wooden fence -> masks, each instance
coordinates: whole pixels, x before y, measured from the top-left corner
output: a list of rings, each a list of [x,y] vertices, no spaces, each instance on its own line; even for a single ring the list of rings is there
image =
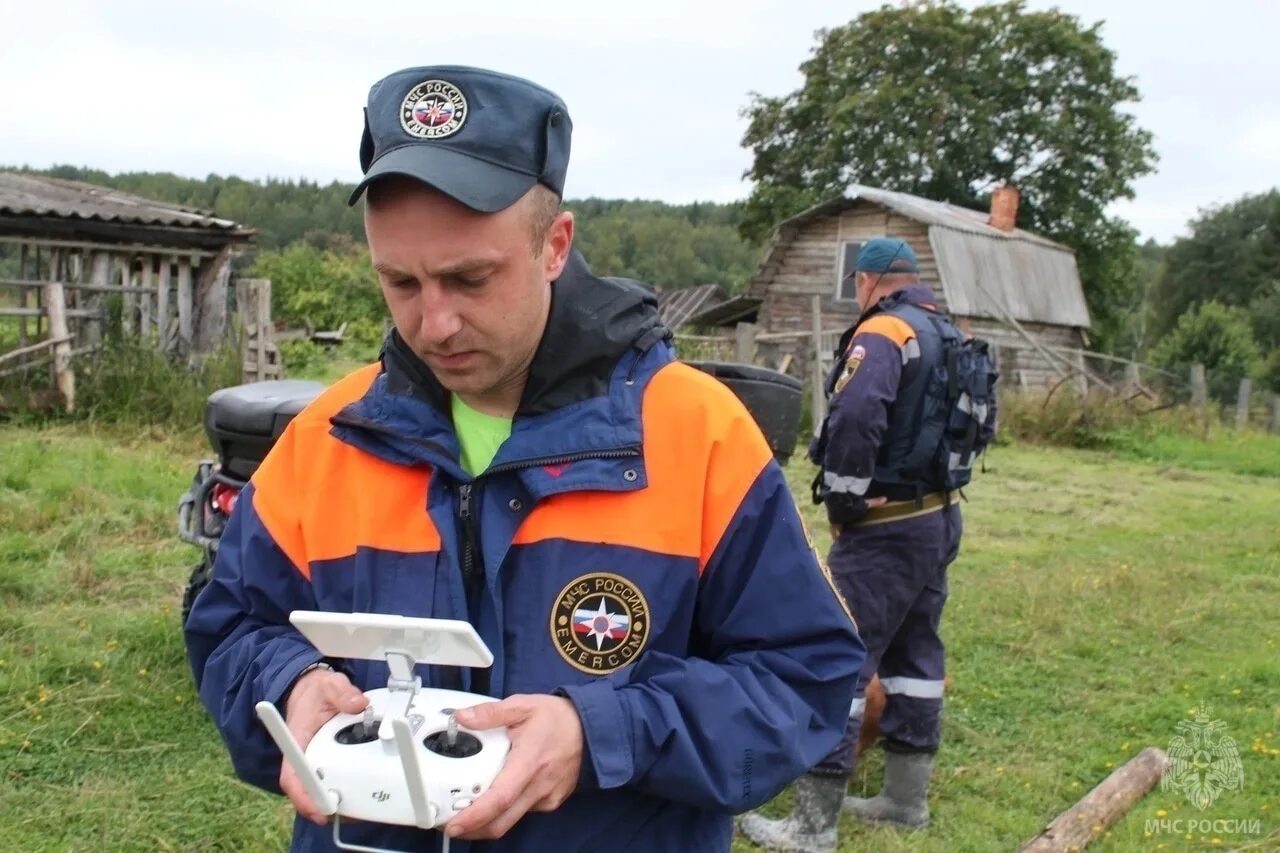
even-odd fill
[[[823,328],[819,297],[814,297],[811,330],[769,333],[750,323],[737,323],[732,335],[675,335],[682,352],[692,359],[749,363],[795,374],[795,368],[802,365],[810,394],[812,410],[818,418],[825,414],[824,380],[832,366],[834,353],[844,329]],[[1190,403],[1206,418],[1207,395],[1204,365],[1193,366],[1188,379],[1153,366],[1103,353],[1048,345],[1027,335],[1029,342],[1051,365],[1054,371],[1043,390],[1052,394],[1065,383],[1082,395],[1093,389],[1130,400],[1145,398],[1155,407],[1160,395],[1151,388],[1153,378],[1165,385],[1190,390]],[[1271,395],[1265,404],[1269,413],[1263,418],[1257,417],[1258,400],[1250,379],[1241,380],[1233,421],[1238,428],[1265,421],[1271,433],[1280,433],[1280,395]],[[1022,385],[1010,385],[1008,378],[1001,380],[1005,388],[1024,392],[1034,390]],[[1001,355],[997,346],[993,355],[999,370]]]
[[[75,364],[80,358],[98,351],[108,339],[139,342],[180,358],[191,358],[216,349],[241,328],[241,340],[253,342],[254,356],[246,359],[246,374],[254,379],[280,375],[279,357],[270,339],[270,283],[259,291],[248,287],[253,307],[245,324],[227,324],[230,244],[218,252],[138,245],[120,246],[38,238],[0,237],[0,243],[16,244],[16,277],[0,279],[0,321],[15,324],[0,339],[10,341],[10,348],[0,347],[0,378],[48,369],[67,412],[75,408]]]

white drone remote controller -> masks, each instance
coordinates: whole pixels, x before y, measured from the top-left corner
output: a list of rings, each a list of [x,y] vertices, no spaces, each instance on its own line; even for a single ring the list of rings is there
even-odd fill
[[[385,660],[391,670],[387,688],[366,691],[370,703],[362,714],[337,714],[316,733],[303,753],[273,703],[259,702],[255,711],[321,812],[334,816],[334,841],[342,849],[367,849],[340,842],[338,817],[429,828],[440,826],[484,792],[501,769],[511,746],[504,728],[474,731],[458,726],[453,710],[495,700],[483,695],[440,689],[424,689],[412,670],[416,663],[487,668],[494,661],[491,653],[469,622],[379,614],[293,611],[289,619],[325,657]]]

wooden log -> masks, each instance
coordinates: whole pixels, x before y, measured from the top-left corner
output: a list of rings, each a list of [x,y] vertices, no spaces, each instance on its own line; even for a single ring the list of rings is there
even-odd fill
[[[139,309],[139,335],[145,342],[154,326],[158,329],[155,313],[152,308],[153,293],[153,268],[155,257],[149,254],[145,254],[141,256],[142,267],[139,285],[142,289],[138,295]]]
[[[19,278],[25,278],[26,276],[28,246],[24,241],[19,248],[19,259],[18,274]],[[19,320],[19,344],[22,345],[28,343],[27,319],[24,317]],[[26,297],[27,291],[25,287],[19,289],[19,307],[26,307],[27,301]]]
[[[1203,425],[1207,426],[1207,388],[1204,364],[1193,364],[1190,369],[1191,403]]]
[[[193,350],[197,353],[209,353],[216,349],[226,337],[227,307],[227,292],[230,275],[230,260],[232,244],[228,243],[216,258],[205,261],[200,267],[194,294]]]
[[[124,255],[119,258],[120,264],[120,282],[122,288],[128,288],[123,292],[121,316],[121,331],[123,336],[127,337],[133,334],[135,326],[135,310],[136,298],[133,291],[132,276],[133,257],[129,255]]]
[[[18,308],[0,307],[0,317],[25,317],[40,318],[47,316],[47,308]],[[101,312],[93,309],[70,309],[64,308],[62,312],[65,318],[101,318]]]
[[[737,362],[747,364],[753,363],[756,355],[756,324],[741,322],[735,326],[735,358]]]
[[[99,319],[91,320],[87,325],[88,332],[87,339],[89,343],[95,345],[100,343],[104,336],[104,322],[101,318],[104,300],[102,293],[109,288],[111,258],[110,254],[104,251],[95,251],[92,256],[89,288],[93,288],[90,292],[94,294],[88,301],[88,308],[99,313]]]
[[[1104,830],[1113,824],[1158,783],[1168,766],[1168,758],[1164,751],[1154,747],[1149,747],[1117,769],[1073,806],[1058,816],[1038,835],[1019,848],[1020,853],[1066,853],[1080,850],[1093,840],[1101,836]]]
[[[53,356],[49,355],[17,366],[0,369],[0,378],[7,376],[31,371],[37,368],[48,366],[53,362]],[[79,357],[100,350],[100,346],[87,346],[71,350],[69,357],[73,360]]]
[[[1235,424],[1237,429],[1243,429],[1248,425],[1249,417],[1249,405],[1252,383],[1249,377],[1241,379],[1238,391]]]
[[[177,311],[179,320],[178,341],[179,349],[184,355],[191,351],[193,327],[192,323],[193,305],[191,259],[187,256],[182,256],[178,262]]]
[[[157,306],[156,311],[158,334],[158,345],[162,351],[168,351],[170,344],[170,304],[171,266],[174,260],[168,256],[159,256],[159,267],[156,297]]]
[[[0,355],[0,364],[36,352],[46,349],[71,340],[70,335],[64,338],[45,340],[16,349]]]
[[[74,410],[75,392],[75,378],[71,366],[71,352],[65,307],[65,295],[61,283],[56,281],[46,284],[44,289],[45,303],[49,318],[50,338],[61,341],[54,346],[53,370],[55,383],[62,396],[66,412],[70,413]]]
[[[137,286],[123,286],[119,284],[112,284],[109,279],[105,284],[96,284],[91,281],[87,282],[61,281],[66,291],[80,291],[94,293],[124,293],[128,292],[139,293],[144,292],[144,288]],[[13,287],[21,289],[38,289],[43,287],[45,280],[5,279],[0,279],[0,287]]]
[[[259,279],[257,286],[257,294],[255,318],[256,327],[257,377],[259,381],[267,379],[267,346],[268,338],[271,332],[270,316],[271,300],[271,285],[269,279]]]

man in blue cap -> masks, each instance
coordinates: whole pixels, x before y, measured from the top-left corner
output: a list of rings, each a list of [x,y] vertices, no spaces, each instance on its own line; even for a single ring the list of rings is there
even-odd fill
[[[840,808],[866,821],[920,828],[928,823],[927,792],[939,739],[944,680],[944,651],[938,628],[947,593],[946,568],[957,556],[961,535],[960,509],[948,484],[954,482],[956,464],[939,451],[939,434],[927,427],[946,406],[946,386],[930,378],[956,366],[943,342],[961,342],[964,336],[937,310],[936,294],[920,281],[917,255],[904,240],[881,237],[867,241],[858,252],[853,273],[861,319],[841,337],[836,364],[828,380],[829,413],[810,454],[822,470],[814,497],[826,506],[834,540],[827,564],[856,619],[867,651],[844,737],[835,750],[796,783],[793,813],[778,821],[751,814],[741,822],[746,836],[774,850],[826,853],[835,849]],[[856,761],[855,749],[864,716],[866,686],[878,673],[887,700],[879,724],[886,752],[884,790],[868,800],[843,796]],[[979,412],[982,427],[992,428],[995,410]]]
[[[323,659],[288,622],[292,609],[374,612],[468,620],[495,655],[489,670],[419,666],[423,686],[462,689],[500,699],[456,712],[457,722],[473,730],[506,726],[512,745],[503,770],[481,796],[459,790],[446,808],[453,851],[729,851],[733,815],[766,801],[829,750],[840,738],[864,653],[842,598],[812,552],[784,476],[750,415],[728,388],[675,359],[652,292],[632,281],[595,277],[572,246],[574,216],[560,208],[570,149],[570,119],[562,99],[529,81],[481,69],[438,65],[397,71],[371,88],[360,155],[366,229],[371,256],[395,326],[379,361],[338,382],[292,422],[243,493],[220,544],[212,581],[193,605],[185,636],[197,685],[242,779],[289,796],[297,810],[293,850],[332,850],[336,839],[253,713],[256,702],[274,702],[301,745],[338,711],[357,713],[368,703],[361,691],[387,686],[385,662]],[[340,826],[348,849],[440,850],[441,832],[367,822]]]

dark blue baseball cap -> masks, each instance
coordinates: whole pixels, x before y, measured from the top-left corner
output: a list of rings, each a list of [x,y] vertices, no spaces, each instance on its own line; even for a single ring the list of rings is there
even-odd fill
[[[425,183],[478,212],[491,213],[508,207],[540,182],[562,197],[570,151],[571,123],[565,103],[557,95],[529,81],[488,70],[462,66],[427,66],[400,70],[377,82],[370,90],[359,157],[364,176],[348,200],[353,206],[371,182],[389,175],[406,176]]]
[[[853,272],[892,273],[918,273],[918,260],[915,253],[906,241],[894,238],[878,237],[869,240],[862,246],[855,261]]]

